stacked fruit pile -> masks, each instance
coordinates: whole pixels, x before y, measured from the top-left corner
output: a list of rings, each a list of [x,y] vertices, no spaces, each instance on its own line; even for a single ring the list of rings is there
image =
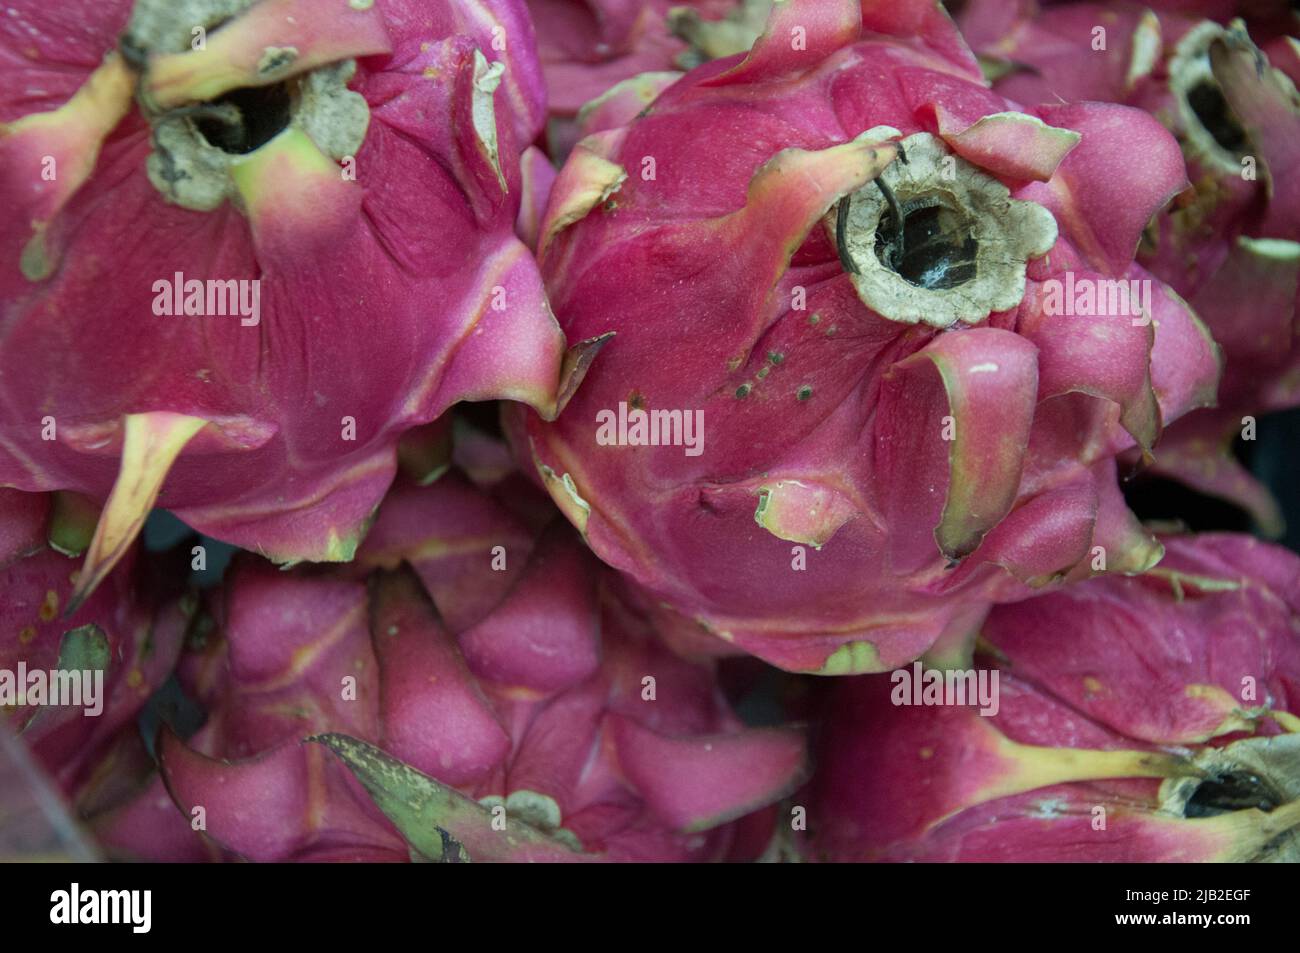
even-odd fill
[[[105,857],[157,860],[1300,860],[1300,557],[1263,539],[1283,532],[1279,504],[1240,458],[1266,415],[1300,405],[1300,24],[1285,2],[1046,3],[1018,0],[703,0],[682,6],[603,0],[9,0],[0,37],[0,601],[0,720]],[[1255,533],[1197,533],[1129,507],[1142,484],[1233,505]]]

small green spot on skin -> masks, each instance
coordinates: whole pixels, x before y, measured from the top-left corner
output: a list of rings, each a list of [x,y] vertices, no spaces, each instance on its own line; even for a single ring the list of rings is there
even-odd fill
[[[506,799],[504,805],[508,814],[542,831],[549,833],[559,828],[562,820],[560,807],[554,799],[547,795],[525,789],[512,792]]]
[[[20,269],[26,279],[34,283],[42,281],[49,277],[54,269],[54,262],[45,244],[43,232],[38,231],[24,246],[20,259]]]
[[[758,370],[756,376],[758,380],[762,380],[766,378],[770,372],[771,368],[766,366],[764,366]]]
[[[812,387],[808,385],[805,385],[796,392],[797,399],[801,401],[805,401],[811,398],[812,394]]]
[[[743,399],[749,394],[752,389],[750,383],[743,383],[735,390],[735,395],[737,399]]]
[[[809,323],[814,326],[820,323],[821,317],[819,313],[813,313],[809,318]]]
[[[111,661],[111,652],[106,634],[94,623],[75,628],[64,633],[61,641],[57,667],[65,671],[83,670],[105,670]]]
[[[328,537],[324,561],[333,562],[350,562],[354,557],[361,538],[356,535],[348,537],[340,537],[335,529],[330,529]]]
[[[828,337],[833,336],[837,331],[837,326],[831,325],[825,333]]]
[[[785,357],[783,353],[775,351],[768,352],[768,359],[771,364],[778,365],[784,361]]]
[[[858,674],[883,671],[878,652],[872,643],[861,641],[847,643],[841,646],[827,658],[823,666],[811,674],[831,676]]]
[[[370,9],[373,4],[373,0],[349,0],[349,6],[353,9],[360,11],[364,11]]]

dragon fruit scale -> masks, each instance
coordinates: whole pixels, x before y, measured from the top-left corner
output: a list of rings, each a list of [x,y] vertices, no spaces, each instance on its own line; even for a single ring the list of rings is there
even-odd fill
[[[744,728],[726,705],[710,665],[683,661],[653,639],[644,620],[616,599],[594,559],[561,518],[541,530],[454,469],[427,488],[403,482],[386,499],[353,568],[300,567],[285,574],[260,561],[241,560],[223,586],[207,636],[181,661],[180,676],[191,696],[209,711],[206,724],[186,741],[167,731],[159,741],[160,767],[172,805],[158,782],[101,824],[97,832],[116,854],[161,859],[199,859],[215,844],[219,855],[256,860],[401,860],[467,854],[472,861],[705,860],[756,856],[772,837],[776,802],[804,780],[803,734],[790,728]],[[201,816],[204,846],[188,829]]]
[[[194,606],[193,602],[150,572],[134,546],[118,572],[71,615],[65,614],[78,574],[78,554],[88,545],[97,512],[89,502],[68,494],[40,494],[0,488],[0,719],[25,743],[45,772],[81,814],[95,813],[124,792],[117,779],[132,767],[138,739],[135,719],[155,690],[172,674]]]
[[[624,0],[528,0],[528,9],[536,25],[539,52],[548,95],[548,149],[558,161],[567,155],[581,134],[591,131],[596,116],[614,102],[638,102],[636,110],[648,105],[662,89],[680,77],[682,70],[705,60],[746,51],[759,36],[772,0],[710,0],[631,2]]]
[[[514,398],[553,416],[582,372],[581,348],[570,351],[547,305],[535,263],[514,230],[521,199],[519,156],[544,122],[544,100],[531,25],[516,0],[110,0],[53,4],[15,0],[0,19],[0,180],[5,206],[0,283],[0,483],[30,491],[73,490],[106,505],[76,598],[84,597],[124,552],[155,502],[202,532],[285,562],[348,560],[394,473],[398,438],[459,400]]]
[[[1215,534],[1165,540],[1167,556],[1155,570],[1134,578],[1107,577],[992,610],[982,631],[975,667],[999,675],[997,711],[986,716],[974,705],[912,705],[892,675],[837,680],[822,715],[818,774],[798,799],[807,807],[808,833],[801,843],[805,857],[829,860],[1021,862],[1296,861],[1300,847],[1300,560],[1293,553],[1245,536]]]
[[[1123,505],[1113,458],[1131,446],[1149,458],[1164,423],[1214,400],[1219,352],[1191,308],[1132,260],[1147,221],[1187,183],[1176,140],[1137,108],[1089,103],[1024,108],[991,92],[947,15],[935,4],[789,0],[777,6],[751,53],[700,65],[654,101],[580,142],[556,180],[539,237],[539,257],[551,304],[570,340],[612,335],[564,415],[554,422],[514,412],[508,425],[522,459],[533,459],[552,496],[602,559],[636,579],[678,620],[664,625],[680,645],[753,653],[785,669],[836,674],[883,670],[961,643],[993,602],[1022,598],[1044,584],[1105,571],[1140,572],[1158,561],[1160,548]]]
[[[1255,415],[1300,404],[1300,190],[1296,159],[1300,149],[1299,47],[1291,36],[1271,36],[1270,24],[1288,13],[1277,4],[1260,6],[1248,22],[1214,14],[1224,22],[1197,19],[1190,11],[1155,12],[1140,4],[1067,3],[1038,11],[1028,4],[987,0],[962,13],[971,43],[990,63],[999,93],[1025,101],[1104,99],[1147,109],[1177,136],[1188,164],[1190,185],[1146,230],[1138,260],[1187,299],[1224,350],[1225,368],[1217,408],[1192,414],[1171,428],[1150,471],[1243,506],[1266,534],[1278,535],[1283,528],[1276,502],[1231,454],[1233,438],[1252,439]]]
[[[529,0],[528,8],[537,32],[539,53],[548,91],[548,108],[553,115],[572,118],[586,104],[619,83],[639,75],[677,70],[675,59],[685,48],[685,44],[671,36],[666,19],[671,3],[621,3],[616,0]]]

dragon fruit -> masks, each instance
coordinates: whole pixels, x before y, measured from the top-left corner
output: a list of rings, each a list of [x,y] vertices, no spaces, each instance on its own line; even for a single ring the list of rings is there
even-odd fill
[[[1172,12],[1155,13],[1141,5],[1072,3],[1039,11],[999,0],[969,8],[961,20],[977,32],[971,43],[992,62],[999,93],[1024,101],[1104,99],[1146,108],[1177,135],[1188,163],[1191,185],[1147,230],[1138,260],[1187,299],[1224,349],[1225,367],[1216,409],[1196,412],[1170,429],[1150,470],[1245,507],[1267,534],[1281,533],[1281,519],[1274,499],[1231,455],[1233,438],[1251,435],[1254,414],[1300,405],[1300,323],[1295,306],[1300,289],[1300,99],[1295,90],[1297,49],[1294,39],[1279,36],[1258,49],[1240,20],[1225,25]],[[1252,30],[1267,36],[1278,12],[1264,5],[1252,22]]]
[[[426,489],[404,482],[387,498],[357,561],[369,578],[321,569],[276,572],[262,561],[241,561],[228,580],[207,639],[182,661],[181,676],[192,696],[210,710],[207,723],[187,742],[168,732],[159,742],[161,773],[176,805],[168,811],[157,784],[100,826],[100,836],[118,852],[147,857],[192,858],[202,853],[186,825],[201,827],[223,853],[255,860],[405,860],[411,855],[439,858],[445,844],[460,844],[473,860],[700,860],[758,853],[773,830],[773,803],[802,781],[803,736],[794,729],[745,729],[725,706],[710,666],[682,661],[652,639],[642,620],[613,598],[593,559],[562,519],[536,534],[527,521],[453,470]]]
[[[809,857],[833,860],[1020,861],[1296,861],[1300,848],[1300,557],[1243,535],[1166,538],[1167,554],[1159,567],[1139,577],[1097,579],[1016,604],[995,607],[984,626],[976,667],[998,675],[996,713],[986,717],[972,705],[910,705],[903,677],[868,676],[836,682],[824,710],[818,773],[804,793],[808,830],[802,846]]]
[[[626,3],[597,0],[528,0],[528,8],[536,28],[539,54],[548,95],[548,109],[553,116],[572,117],[587,103],[617,84],[641,74],[676,70],[675,61],[686,45],[669,32],[667,17],[670,2]]]
[[[638,109],[648,105],[658,92],[681,76],[681,70],[702,61],[746,51],[760,33],[772,0],[690,0],[682,3],[660,0],[644,3],[621,0],[528,0],[528,7],[536,25],[540,57],[548,96],[548,144],[552,156],[563,159],[578,139],[578,130],[592,131],[586,121],[591,111],[600,109],[610,99],[639,99]]]
[[[785,669],[838,674],[888,670],[931,649],[948,650],[969,636],[992,601],[1019,598],[1054,580],[1149,569],[1161,550],[1122,503],[1113,457],[1132,445],[1149,456],[1163,423],[1212,400],[1218,371],[1216,345],[1181,299],[1132,261],[1149,218],[1187,184],[1175,139],[1146,113],[1116,104],[1054,105],[1026,112],[985,88],[973,57],[942,10],[932,4],[791,0],[778,6],[752,53],[703,65],[660,95],[651,108],[581,142],[555,181],[538,251],[553,309],[572,340],[612,335],[565,414],[553,423],[514,413],[510,427],[522,458],[533,459],[552,496],[602,559],[635,578],[678,617],[667,629],[681,645],[753,653]],[[1094,295],[1092,309],[1066,314],[1065,288],[1117,286],[1150,292],[1140,306]]]
[[[30,491],[73,490],[106,505],[75,600],[85,597],[122,555],[155,502],[202,532],[283,561],[349,559],[394,473],[398,438],[459,400],[517,399],[553,416],[582,369],[548,309],[534,261],[514,232],[521,196],[519,154],[545,121],[532,26],[515,0],[189,0],[100,0],[58,4],[15,0],[0,20],[0,187],[5,207],[0,325],[0,483]]]
[[[147,572],[134,550],[126,556],[121,571],[69,616],[65,612],[78,574],[76,554],[88,545],[96,514],[92,504],[67,494],[35,494],[0,488],[0,686],[0,708],[9,727],[15,730],[53,781],[82,813],[94,813],[115,795],[113,772],[125,772],[137,737],[135,718],[151,695],[170,674],[178,656],[192,605]],[[54,670],[70,673],[56,678]]]

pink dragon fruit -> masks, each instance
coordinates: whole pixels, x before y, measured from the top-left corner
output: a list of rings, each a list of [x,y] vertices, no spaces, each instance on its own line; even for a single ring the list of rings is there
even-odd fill
[[[1271,39],[1294,34],[1297,26],[1297,16],[1289,0],[1151,0],[1146,6],[1161,15],[1171,14],[1197,19],[1209,19],[1225,25],[1236,19],[1243,19],[1249,26],[1252,33]],[[1054,6],[1061,0],[1046,0],[1045,6]],[[967,22],[964,18],[961,22],[963,29]],[[1064,0],[1068,4],[1074,0]]]
[[[602,559],[630,575],[681,615],[676,638],[755,654],[786,669],[841,674],[888,669],[970,634],[991,601],[1018,598],[1052,580],[1150,568],[1161,552],[1123,504],[1115,482],[1114,455],[1134,444],[1149,455],[1163,423],[1214,398],[1218,351],[1190,309],[1132,260],[1151,214],[1187,184],[1176,141],[1138,109],[1106,104],[1055,105],[1026,113],[984,87],[974,59],[942,10],[932,4],[791,0],[779,5],[749,56],[706,63],[661,95],[647,112],[581,142],[555,182],[540,240],[540,258],[553,308],[574,340],[614,333],[566,413],[553,423],[517,415],[510,425],[523,459],[533,459],[554,498]],[[1062,290],[1069,284],[1149,291],[1142,305],[1095,297],[1093,312],[1065,313]]]
[[[1127,4],[1072,3],[1037,12],[1022,4],[997,0],[967,9],[962,21],[978,32],[971,43],[994,63],[998,92],[1025,102],[1102,99],[1146,108],[1180,138],[1192,184],[1147,231],[1138,260],[1187,299],[1225,351],[1225,369],[1216,409],[1197,412],[1171,429],[1151,470],[1245,507],[1267,533],[1281,532],[1281,517],[1271,496],[1233,457],[1230,443],[1240,434],[1252,435],[1250,415],[1300,405],[1300,321],[1295,304],[1300,291],[1300,103],[1294,83],[1300,78],[1296,41],[1282,36],[1257,49],[1240,20],[1227,25]],[[1257,30],[1268,33],[1271,9],[1257,9]]]
[[[261,562],[240,564],[226,586],[211,639],[181,665],[186,686],[211,711],[206,725],[186,743],[169,733],[160,742],[160,768],[180,814],[152,788],[99,827],[106,844],[138,856],[196,857],[198,849],[186,826],[199,817],[209,839],[228,854],[256,860],[397,859],[438,856],[454,840],[475,860],[698,860],[756,853],[773,831],[774,811],[763,811],[802,780],[805,743],[792,729],[744,729],[722,700],[710,666],[681,661],[650,638],[643,622],[610,597],[592,558],[561,519],[536,537],[523,520],[454,471],[427,488],[401,484],[386,500],[357,561],[372,571],[367,581],[321,570],[280,573]],[[164,813],[167,837],[155,836]]]
[[[36,494],[0,488],[0,686],[0,710],[39,763],[79,810],[87,814],[103,807],[115,782],[111,773],[126,770],[137,734],[134,720],[152,693],[172,673],[192,606],[175,592],[166,593],[129,552],[120,571],[70,616],[65,614],[77,576],[77,554],[88,545],[96,514],[92,505],[66,494]]]
[[[5,206],[0,322],[0,483],[31,491],[71,489],[106,504],[76,599],[94,587],[122,554],[155,500],[198,530],[280,560],[348,560],[394,473],[397,439],[460,399],[517,398],[553,416],[582,369],[548,310],[534,261],[513,233],[520,202],[519,154],[544,122],[543,97],[531,26],[516,0],[190,0],[99,0],[57,4],[15,0],[0,20],[0,186]]]
[[[707,0],[632,2],[625,0],[528,0],[528,8],[535,22],[551,120],[548,131],[550,154],[563,159],[578,139],[579,117],[597,108],[610,97],[640,99],[639,109],[650,104],[656,94],[680,76],[680,70],[701,61],[746,51],[760,33],[772,0]]]
[[[817,775],[806,790],[807,856],[832,860],[1020,861],[1296,861],[1300,850],[1300,557],[1248,537],[1225,534],[1166,539],[1167,555],[1158,568],[1136,578],[1102,578],[992,611],[984,627],[977,668],[997,676],[995,713],[985,717],[972,705],[915,704],[918,680],[908,672],[838,681],[825,708]],[[926,685],[960,684],[936,669],[920,677]]]

